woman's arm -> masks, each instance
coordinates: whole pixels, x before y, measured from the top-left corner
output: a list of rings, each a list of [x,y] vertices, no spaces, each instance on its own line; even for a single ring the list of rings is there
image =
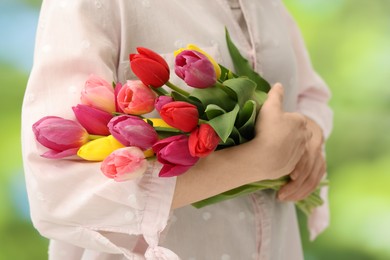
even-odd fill
[[[237,146],[215,152],[200,161],[193,167],[184,174],[178,177],[172,205],[173,208],[184,206],[189,204],[246,184],[267,179],[275,179],[288,174],[292,171],[304,152],[306,144],[310,139],[311,135],[306,127],[307,123],[305,117],[296,113],[287,113],[282,110],[283,93],[283,89],[280,84],[276,84],[269,93],[268,99],[262,107],[256,127],[257,129],[255,138],[247,143]]]

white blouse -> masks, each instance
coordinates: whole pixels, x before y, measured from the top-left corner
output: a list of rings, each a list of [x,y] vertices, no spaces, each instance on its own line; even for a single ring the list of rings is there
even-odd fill
[[[147,173],[140,179],[122,183],[115,182],[100,173],[99,164],[72,160],[51,160],[40,157],[44,149],[35,140],[31,126],[43,116],[52,115],[73,119],[71,107],[79,103],[80,93],[89,74],[96,74],[109,81],[118,80],[122,82],[134,77],[129,68],[128,54],[135,52],[136,46],[143,46],[159,52],[173,68],[173,51],[190,43],[196,44],[216,58],[219,63],[232,68],[224,37],[224,26],[228,28],[234,41],[241,51],[252,63],[255,69],[271,83],[280,82],[285,86],[285,110],[301,112],[314,120],[322,127],[326,138],[331,131],[332,113],[327,104],[330,96],[328,89],[312,68],[298,29],[279,0],[238,0],[238,22],[227,0],[190,0],[184,1],[132,0],[85,0],[43,1],[37,34],[34,64],[24,98],[22,121],[22,136],[24,164],[32,218],[34,225],[42,235],[50,239],[49,259],[199,259],[303,259],[294,206],[290,203],[276,201],[274,191],[264,191],[241,197],[199,209],[188,206],[171,212],[171,204],[176,178],[161,178],[157,176],[160,164],[150,163]],[[313,237],[327,226],[327,204],[314,211],[309,223]],[[172,72],[173,81],[179,83]]]

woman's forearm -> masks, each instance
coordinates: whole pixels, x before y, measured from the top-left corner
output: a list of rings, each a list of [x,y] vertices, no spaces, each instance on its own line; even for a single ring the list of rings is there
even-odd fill
[[[263,157],[261,149],[257,149],[257,155],[253,154],[253,160],[245,150],[251,148],[249,143],[241,145],[215,152],[205,158],[199,160],[197,164],[190,169],[184,174],[177,177],[177,181],[172,204],[172,208],[178,208],[202,200],[248,183],[260,180],[267,177],[261,167],[254,170],[255,166],[254,159]]]

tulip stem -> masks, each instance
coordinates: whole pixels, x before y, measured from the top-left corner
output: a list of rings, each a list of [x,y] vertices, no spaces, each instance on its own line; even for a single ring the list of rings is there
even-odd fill
[[[152,90],[159,96],[163,96],[168,94],[168,92],[162,88],[160,87],[161,88],[157,88],[151,87]]]
[[[89,134],[89,138],[88,136],[89,140],[94,140],[105,137],[106,136],[100,135],[95,135]]]
[[[164,84],[173,90],[187,97],[191,94],[186,91],[180,88],[168,81]]]

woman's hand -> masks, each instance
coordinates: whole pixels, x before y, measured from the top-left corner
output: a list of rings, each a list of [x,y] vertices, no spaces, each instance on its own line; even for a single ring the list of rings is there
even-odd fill
[[[291,181],[280,189],[278,193],[279,200],[294,201],[302,200],[315,190],[326,172],[326,165],[324,157],[322,153],[322,148],[324,140],[323,134],[321,129],[315,122],[308,118],[307,119],[308,122],[307,127],[312,133],[312,137],[306,145],[304,153],[297,165],[290,175]]]
[[[254,153],[251,159],[258,163],[257,167],[268,174],[267,179],[276,179],[291,173],[295,169],[298,162],[301,161],[302,156],[307,149],[306,148],[310,142],[312,133],[307,127],[307,118],[298,113],[289,113],[283,111],[283,96],[284,92],[281,84],[277,83],[271,89],[267,99],[263,105],[260,112],[256,127],[256,136],[250,143],[256,147],[260,147],[266,151],[267,155],[265,158],[258,158],[254,147]]]

